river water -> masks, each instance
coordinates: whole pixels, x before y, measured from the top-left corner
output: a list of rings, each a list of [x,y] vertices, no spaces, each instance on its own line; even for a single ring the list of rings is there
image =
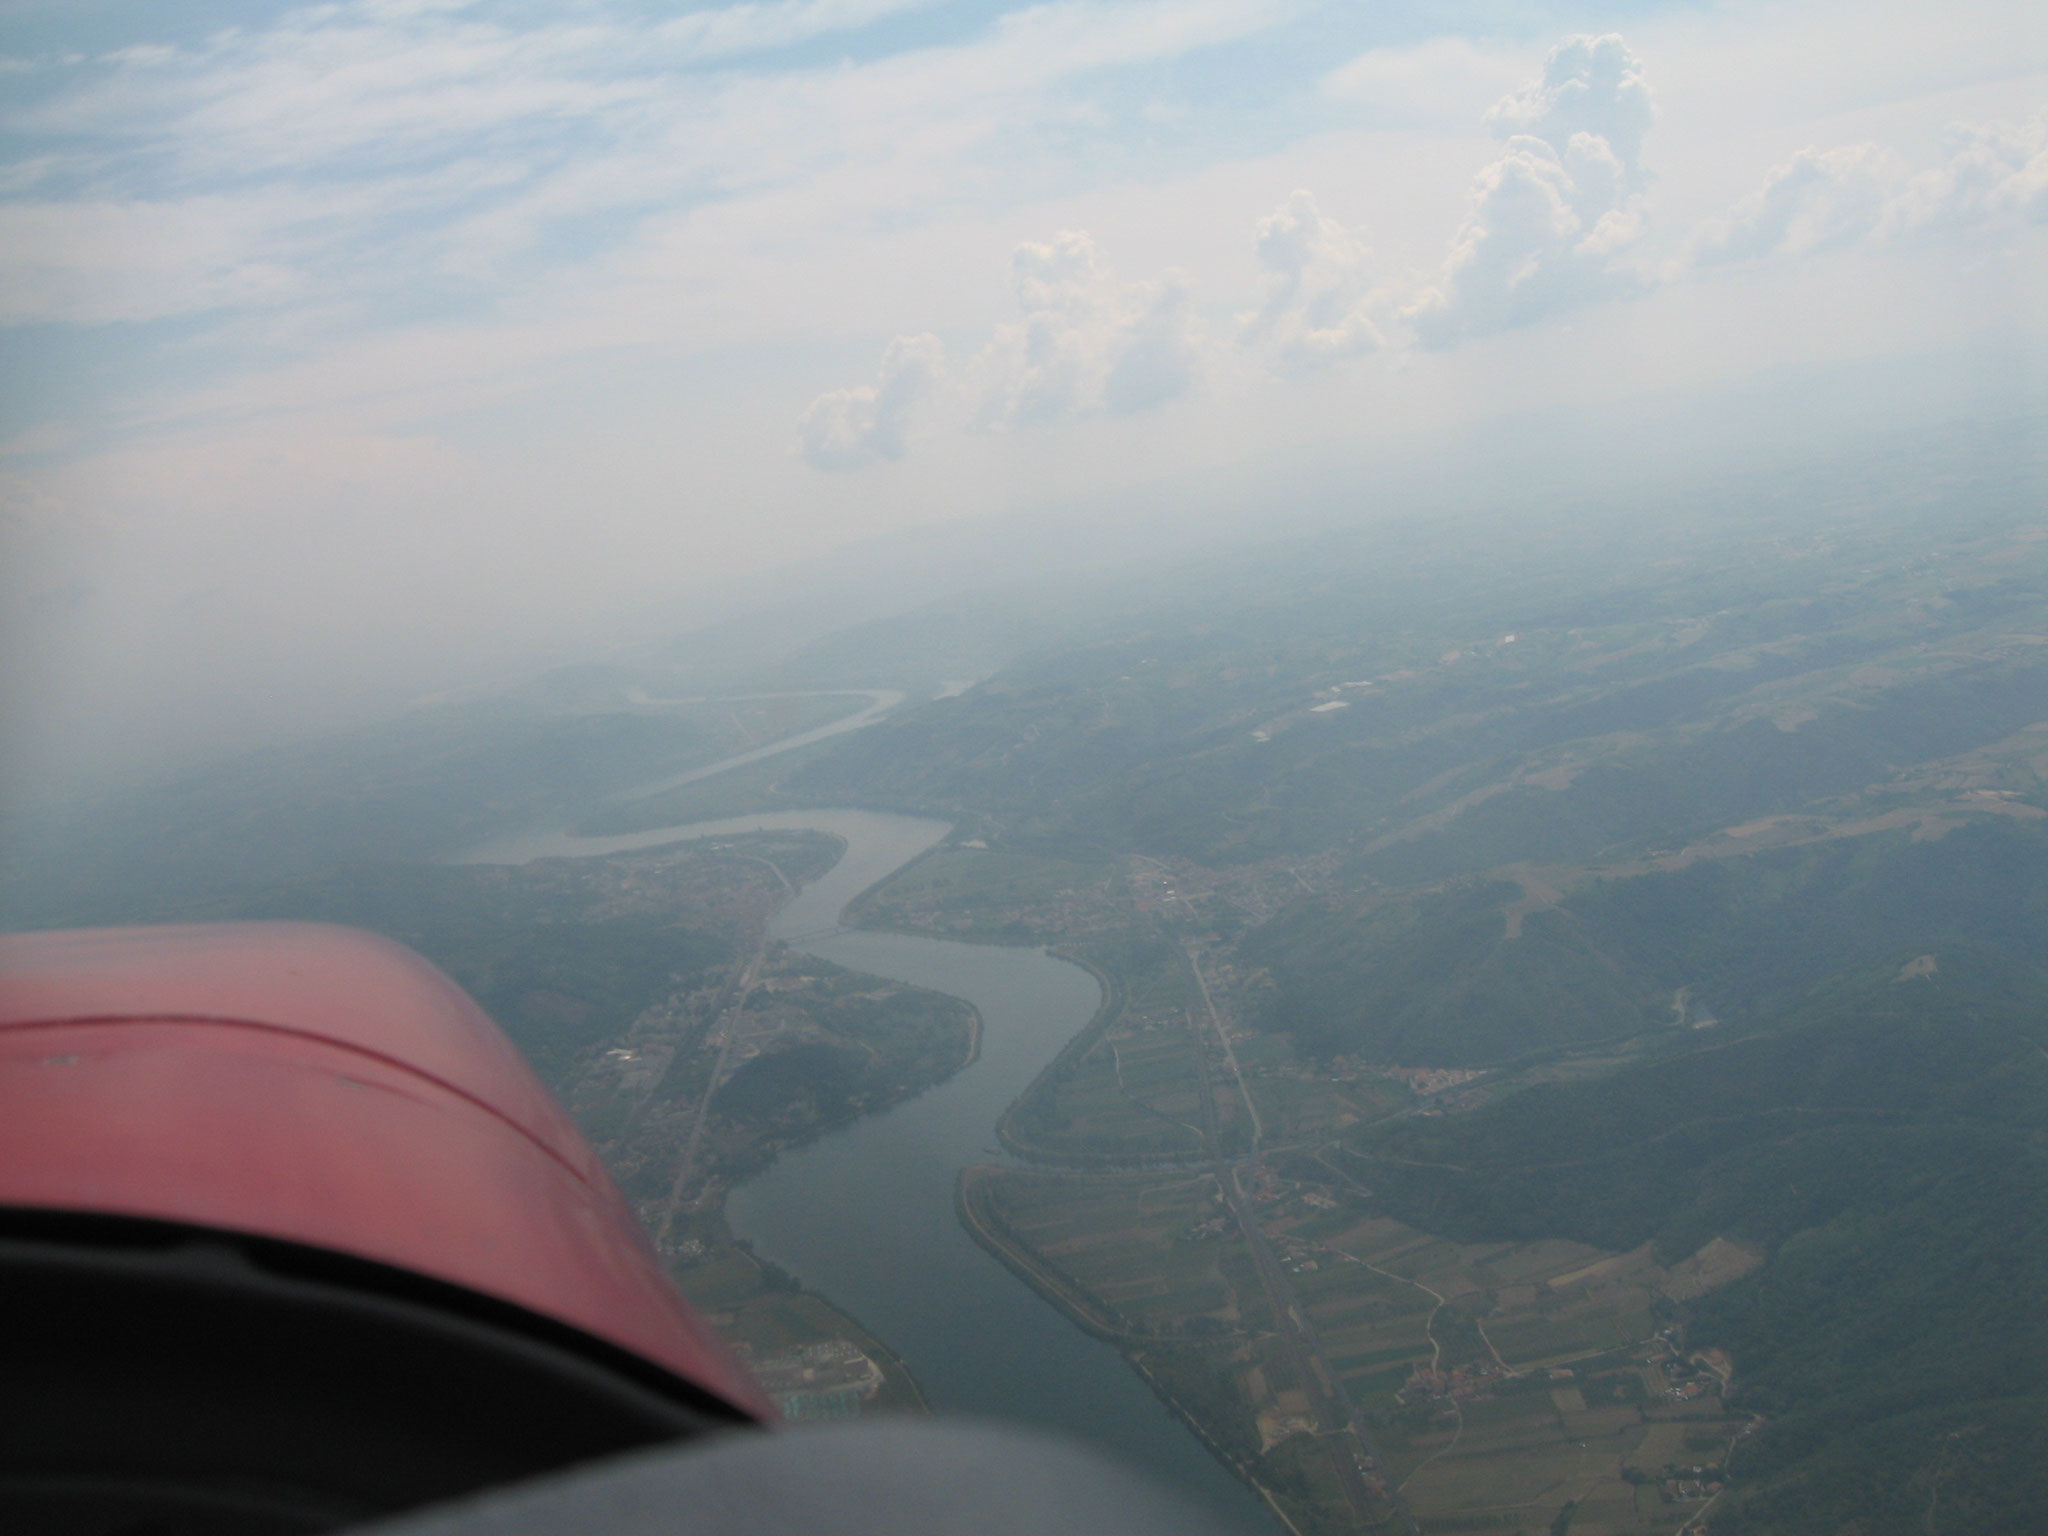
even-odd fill
[[[757,1250],[845,1309],[899,1354],[939,1412],[964,1412],[1030,1422],[1080,1437],[1176,1486],[1248,1536],[1278,1529],[1262,1501],[1214,1459],[1109,1345],[1079,1330],[971,1240],[954,1214],[958,1170],[973,1162],[1010,1162],[996,1147],[997,1118],[1098,1008],[1101,990],[1088,972],[1035,948],[993,946],[842,929],[838,920],[847,901],[936,844],[950,829],[944,822],[870,811],[840,809],[776,812],[610,837],[577,837],[554,831],[506,837],[467,852],[463,862],[519,863],[536,857],[587,856],[760,830],[818,829],[843,838],[848,851],[830,871],[802,888],[770,925],[773,936],[839,965],[965,998],[984,1020],[979,1057],[967,1069],[916,1098],[860,1120],[782,1158],[729,1193],[730,1225]]]

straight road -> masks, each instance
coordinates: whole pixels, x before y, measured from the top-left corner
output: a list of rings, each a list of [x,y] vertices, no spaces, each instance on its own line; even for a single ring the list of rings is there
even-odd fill
[[[1273,1316],[1276,1336],[1308,1398],[1316,1432],[1360,1531],[1380,1527],[1389,1506],[1409,1536],[1422,1536],[1420,1527],[1397,1489],[1378,1496],[1367,1480],[1367,1468],[1383,1466],[1300,1304],[1243,1188],[1240,1175],[1243,1162],[1225,1158],[1221,1148],[1215,1083],[1207,1050],[1197,1045],[1205,1135],[1210,1149],[1212,1172],[1245,1240]],[[1260,1121],[1200,967],[1198,947],[1183,940],[1183,953],[1253,1129],[1253,1156],[1246,1160],[1256,1168]]]
[[[731,983],[711,1028],[721,1034],[719,1053],[700,1100],[686,1147],[679,1161],[654,1237],[657,1250],[666,1254],[672,1228],[693,1173],[704,1130],[710,1114],[712,1099],[724,1078],[730,1054],[737,1037],[741,1016],[756,984],[766,954],[767,936],[765,928],[742,970]]]

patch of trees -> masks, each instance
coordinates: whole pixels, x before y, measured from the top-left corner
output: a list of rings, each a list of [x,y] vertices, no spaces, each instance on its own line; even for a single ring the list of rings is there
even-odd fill
[[[1297,903],[1241,940],[1244,955],[1269,968],[1277,986],[1267,1026],[1286,1030],[1313,1057],[1353,1052],[1372,1060],[1440,1066],[1479,1065],[1659,1028],[1670,1022],[1673,992],[1685,987],[1724,1020],[1753,1022],[1832,974],[1881,957],[1973,947],[2024,958],[2048,953],[2048,834],[2040,823],[1988,818],[1923,842],[1903,830],[1816,843],[1733,859],[1703,859],[1683,870],[1597,882],[1552,908],[1525,913],[1517,938],[1507,937],[1507,909],[1523,894],[1515,883],[1477,879],[1409,899],[1339,896]]]
[[[675,992],[699,987],[731,955],[730,943],[717,934],[648,916],[589,917],[572,894],[527,890],[486,866],[375,865],[346,868],[323,877],[292,882],[244,899],[224,915],[337,922],[381,933],[413,948],[445,971],[485,1008],[548,1084],[560,1090],[592,1051],[616,1038],[641,1011]]]
[[[820,1119],[831,1120],[850,1114],[861,1080],[864,1054],[827,1043],[812,1041],[764,1053],[741,1065],[718,1089],[713,1108],[728,1117],[767,1121],[792,1110],[803,1110]]]
[[[2048,837],[2037,824],[2001,818],[1958,827],[1940,839],[1915,842],[1906,831],[1825,842],[1726,860],[1702,860],[1681,871],[1603,882],[1574,894],[1566,905],[1609,952],[1625,956],[1663,988],[1690,987],[1727,1018],[1777,1006],[1824,977],[1912,945],[1935,954],[1958,944],[1998,949],[2020,957],[2048,955]]]
[[[1518,937],[1508,939],[1505,907],[1522,893],[1509,882],[1475,882],[1444,892],[1366,907],[1344,897],[1298,905],[1250,935],[1242,947],[1248,959],[1269,968],[1277,987],[1267,1025],[1288,1031],[1306,1054],[1320,1058],[1349,1052],[1376,1061],[1438,1066],[1472,1066],[1550,1048],[1637,1033],[1669,1015],[1668,996],[1613,960],[1584,922],[1565,910],[1535,911],[1523,917]]]

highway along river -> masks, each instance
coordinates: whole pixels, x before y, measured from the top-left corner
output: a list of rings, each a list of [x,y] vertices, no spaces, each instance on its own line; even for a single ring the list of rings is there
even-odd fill
[[[729,1221],[757,1250],[854,1315],[899,1354],[937,1409],[1027,1421],[1078,1436],[1176,1486],[1245,1532],[1272,1533],[1278,1526],[1260,1499],[1217,1462],[1109,1345],[1077,1329],[971,1240],[955,1218],[957,1172],[969,1163],[1009,1161],[996,1149],[995,1126],[1001,1113],[1095,1012],[1101,992],[1090,974],[1039,949],[982,945],[840,929],[838,919],[847,901],[937,843],[950,829],[942,821],[842,808],[776,812],[618,836],[582,838],[556,831],[500,839],[464,854],[462,861],[514,863],[545,856],[587,856],[761,829],[819,829],[845,840],[845,856],[786,905],[772,924],[772,936],[846,967],[963,997],[981,1011],[983,1030],[979,1059],[946,1083],[788,1154],[730,1192]]]

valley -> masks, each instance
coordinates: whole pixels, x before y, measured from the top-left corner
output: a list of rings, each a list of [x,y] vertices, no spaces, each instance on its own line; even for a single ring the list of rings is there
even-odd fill
[[[66,880],[13,876],[5,898],[31,921],[277,916],[345,921],[394,935],[441,964],[499,1019],[602,1149],[681,1285],[799,1418],[965,1407],[1052,1423],[1116,1448],[1258,1529],[1740,1536],[1915,1535],[2008,1528],[2043,1490],[2028,1448],[2048,1432],[2048,1335],[2027,1300],[2048,1284],[2048,1160],[2048,538],[2031,503],[1969,505],[1901,491],[1805,512],[1584,524],[1569,538],[1501,524],[1346,535],[1183,568],[1126,606],[1083,604],[980,682],[905,699],[879,691],[699,699],[652,665],[563,679],[543,701],[422,716],[408,732],[184,784],[108,812]],[[556,742],[451,815],[466,756],[511,739]],[[260,770],[268,798],[253,815],[232,786]]]

